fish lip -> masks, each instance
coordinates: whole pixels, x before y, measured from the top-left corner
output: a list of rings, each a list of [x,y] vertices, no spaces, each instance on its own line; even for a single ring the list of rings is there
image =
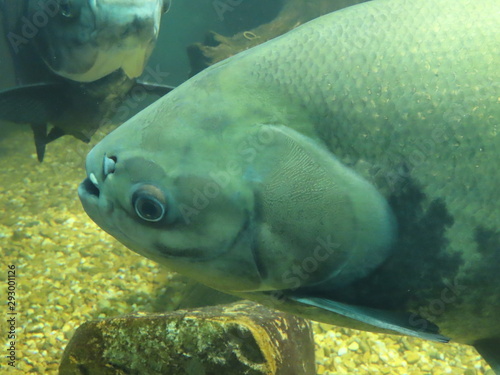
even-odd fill
[[[98,188],[92,182],[89,177],[86,177],[78,187],[78,195],[84,209],[87,214],[95,221],[96,216],[100,216],[99,211],[99,202],[101,194]]]
[[[112,202],[108,201],[90,179],[87,176],[78,187],[78,195],[84,210],[89,217],[93,221],[105,231],[109,233],[116,231],[116,228],[112,225],[105,218],[113,213],[114,210]]]

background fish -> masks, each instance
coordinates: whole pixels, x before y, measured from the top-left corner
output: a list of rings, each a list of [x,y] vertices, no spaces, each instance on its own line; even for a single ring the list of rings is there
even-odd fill
[[[129,78],[136,78],[141,74],[154,47],[159,31],[161,14],[169,9],[169,0],[101,0],[97,1],[85,0],[27,0],[21,1],[3,0],[0,5],[4,18],[4,32],[18,67],[33,63],[22,58],[15,58],[26,48],[34,48],[47,67],[60,76],[77,81],[88,82],[97,80],[121,68]]]
[[[133,1],[129,0],[67,0],[17,1],[3,0],[0,5],[5,42],[9,49],[15,76],[15,87],[0,92],[0,119],[20,123],[29,123],[33,129],[38,159],[43,160],[46,144],[65,134],[72,135],[81,140],[88,142],[95,131],[103,122],[110,121],[129,91],[135,86],[139,86],[147,93],[161,95],[169,91],[170,87],[156,83],[136,82],[134,78],[141,74],[157,38],[161,13],[168,9],[169,2],[160,0]]]

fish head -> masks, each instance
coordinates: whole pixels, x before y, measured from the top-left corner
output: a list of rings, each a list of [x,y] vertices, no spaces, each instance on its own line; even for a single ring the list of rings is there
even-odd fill
[[[80,82],[89,82],[97,80],[121,68],[129,78],[138,77],[143,71],[156,42],[159,30],[161,15],[169,8],[169,2],[164,0],[42,0],[40,1],[30,1],[26,20],[36,31],[33,39],[38,52],[48,67],[55,73],[63,77]]]
[[[141,111],[133,123],[140,126],[131,137],[129,123],[123,124],[92,149],[87,157],[86,166],[88,178],[79,186],[79,195],[86,212],[98,225],[129,248],[140,254],[166,266],[170,269],[195,279],[205,284],[221,290],[253,290],[260,288],[261,280],[251,249],[253,234],[253,195],[250,188],[241,183],[235,174],[222,168],[225,161],[220,158],[220,144],[196,134],[195,130],[188,127],[180,128],[174,133],[157,133],[147,126],[152,121]]]
[[[79,186],[79,194],[85,210],[98,225],[132,250],[211,287],[227,292],[254,292],[314,287],[329,288],[333,284],[339,287],[366,275],[387,257],[393,238],[393,226],[389,207],[374,187],[337,161],[324,146],[288,127],[271,123],[271,118],[262,118],[249,99],[245,102],[235,96],[218,97],[216,84],[197,84],[220,68],[215,68],[188,81],[135,116],[103,139],[87,156],[86,167],[88,178]]]

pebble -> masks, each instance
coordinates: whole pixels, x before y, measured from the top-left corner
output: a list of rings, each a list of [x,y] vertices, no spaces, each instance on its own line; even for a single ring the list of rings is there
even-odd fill
[[[419,353],[415,352],[407,352],[405,356],[405,360],[406,360],[408,364],[413,364],[417,363],[420,359],[421,357]]]
[[[365,332],[352,331],[348,329],[325,325],[320,323],[313,323],[313,329],[315,333],[316,349],[317,375],[323,375],[332,374],[336,375],[355,374],[370,375],[374,374],[395,375],[491,375],[489,368],[472,347],[456,344],[436,344],[418,339],[394,336]],[[325,348],[329,349],[331,355],[325,356]]]
[[[347,354],[348,351],[346,347],[341,347],[340,349],[339,347],[338,353],[337,351],[338,356],[342,356],[346,354]]]
[[[349,350],[353,351],[357,351],[359,348],[359,344],[355,341],[351,343],[348,347]]]

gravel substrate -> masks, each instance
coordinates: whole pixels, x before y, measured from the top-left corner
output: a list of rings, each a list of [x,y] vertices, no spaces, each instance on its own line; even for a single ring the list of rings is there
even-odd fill
[[[0,244],[4,280],[1,284],[0,292],[4,299],[2,317],[7,317],[6,298],[7,265],[16,265],[16,301],[17,305],[16,350],[17,370],[10,368],[5,357],[7,346],[3,345],[0,374],[55,374],[64,348],[76,328],[85,321],[139,311],[153,311],[157,304],[156,299],[171,276],[150,261],[128,250],[98,228],[87,216],[82,209],[76,193],[77,186],[84,177],[84,158],[91,146],[66,136],[48,146],[44,164],[37,163],[30,128],[24,127],[15,131],[6,131],[4,125],[0,125]],[[457,374],[476,375],[493,373],[473,348],[454,344],[442,345],[409,338],[359,332],[315,323],[316,359],[319,374]],[[6,324],[1,324],[0,331],[3,344],[7,341]],[[109,127],[94,137],[94,143],[107,132]]]

